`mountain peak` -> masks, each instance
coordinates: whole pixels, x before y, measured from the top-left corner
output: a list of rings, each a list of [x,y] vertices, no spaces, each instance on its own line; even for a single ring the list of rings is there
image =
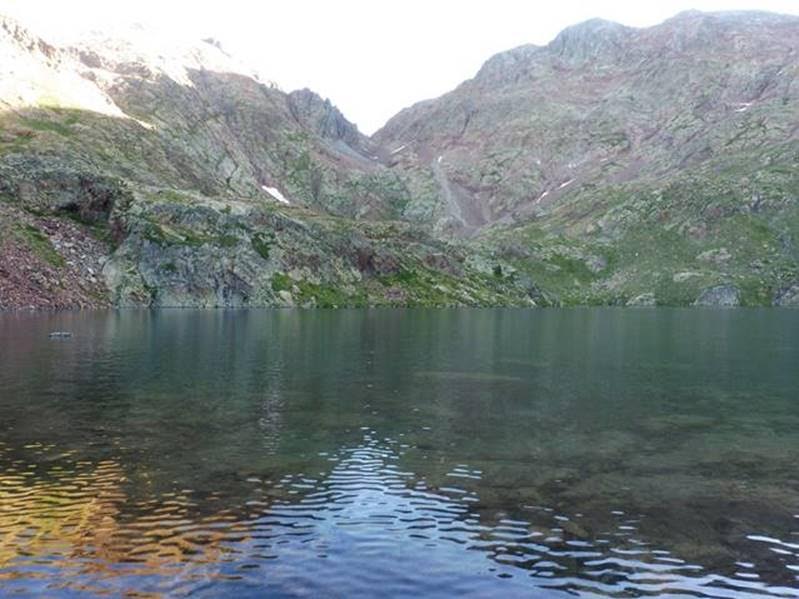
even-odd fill
[[[20,50],[28,52],[38,52],[48,59],[52,59],[56,53],[56,49],[51,45],[29,31],[24,25],[12,18],[0,13],[0,42],[7,44],[13,44]]]
[[[541,51],[541,47],[530,44],[526,44],[497,54],[488,59],[483,65],[476,76],[476,80],[493,84],[505,81],[518,79],[531,63],[534,56]]]
[[[349,121],[329,99],[323,98],[318,94],[307,88],[295,90],[288,94],[288,105],[293,116],[299,123],[324,138],[335,141],[342,140],[349,146],[357,148],[365,144],[365,138],[358,130],[356,125]]]
[[[551,52],[569,61],[580,62],[606,56],[612,56],[618,54],[624,41],[636,30],[616,22],[596,18],[565,28],[547,47]]]

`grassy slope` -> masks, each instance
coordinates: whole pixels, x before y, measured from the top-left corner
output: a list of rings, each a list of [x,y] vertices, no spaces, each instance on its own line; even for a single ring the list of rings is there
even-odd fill
[[[526,273],[565,304],[623,303],[643,293],[653,293],[659,304],[683,305],[692,303],[703,289],[718,284],[731,284],[740,288],[743,305],[770,305],[777,290],[799,279],[799,148],[794,143],[755,154],[741,154],[660,180],[594,189],[581,190],[528,225],[510,229],[496,229],[487,233],[482,242]]]

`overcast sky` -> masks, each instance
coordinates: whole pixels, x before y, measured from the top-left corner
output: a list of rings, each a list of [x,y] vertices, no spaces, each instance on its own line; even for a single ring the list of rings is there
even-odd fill
[[[545,2],[529,0],[282,0],[278,2],[251,0],[196,0],[189,2],[163,0],[0,0],[0,11],[23,20],[50,37],[69,37],[83,30],[136,23],[171,31],[181,37],[216,37],[227,50],[287,91],[306,86],[329,98],[366,133],[372,133],[401,108],[423,99],[440,95],[476,73],[481,64],[494,53],[526,43],[546,44],[564,27],[596,16],[638,27],[653,25],[685,9],[728,10],[754,9],[799,14],[799,0],[552,0]]]

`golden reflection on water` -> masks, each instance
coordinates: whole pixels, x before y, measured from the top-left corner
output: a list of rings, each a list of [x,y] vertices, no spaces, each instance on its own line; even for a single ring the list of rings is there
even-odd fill
[[[0,473],[0,582],[23,578],[53,578],[53,569],[85,575],[94,580],[119,576],[122,566],[126,575],[175,578],[187,562],[203,567],[195,573],[206,580],[215,576],[213,565],[223,561],[230,548],[222,544],[243,539],[245,526],[236,523],[237,517],[223,510],[208,516],[195,517],[189,512],[196,505],[188,491],[161,494],[158,498],[131,502],[124,489],[127,479],[121,464],[111,459],[98,462],[77,461],[69,462],[70,453],[56,454],[53,446],[29,445],[25,449],[34,451],[39,464],[26,464],[27,460],[15,460]],[[0,459],[7,464],[3,449],[0,445]],[[102,591],[85,587],[80,590]]]

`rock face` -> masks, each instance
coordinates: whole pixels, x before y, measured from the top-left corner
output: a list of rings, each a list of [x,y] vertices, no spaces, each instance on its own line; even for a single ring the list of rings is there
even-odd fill
[[[186,196],[180,201],[168,194],[158,194],[135,202],[125,215],[125,239],[106,263],[103,271],[116,305],[185,306],[208,307],[281,306],[333,307],[375,305],[535,305],[525,287],[510,279],[487,277],[466,263],[466,255],[405,223],[357,223],[313,213],[236,200],[221,202],[197,196]]]
[[[770,146],[791,142],[799,91],[799,62],[793,59],[799,45],[799,18],[756,13],[690,13],[684,13],[658,26],[639,30],[596,19],[563,30],[547,47],[524,46],[491,58],[475,76],[445,96],[404,109],[375,134],[375,141],[388,148],[402,148],[403,164],[424,172],[439,155],[450,183],[463,191],[463,202],[485,206],[486,223],[523,220],[533,214],[554,210],[573,200],[587,207],[600,203],[595,188],[629,183],[639,189],[657,189],[656,179],[675,178],[683,171],[721,165],[751,172],[751,159]],[[442,191],[435,197],[415,199],[433,204],[441,219],[450,216]],[[772,127],[757,128],[764,118]]]
[[[797,295],[784,281],[799,280],[799,111],[799,18],[760,13],[687,13],[645,30],[595,19],[566,29],[546,46],[525,45],[491,57],[474,77],[446,95],[404,109],[369,139],[330,102],[307,89],[286,94],[233,60],[213,38],[187,46],[136,28],[117,38],[92,37],[71,48],[56,47],[11,20],[0,17],[0,275],[0,307],[118,305],[192,306],[430,304],[437,305],[552,304],[675,305],[791,304]]]
[[[774,306],[789,307],[799,307],[799,283],[797,283],[780,289],[775,295],[773,302]]]
[[[731,285],[719,285],[704,290],[694,303],[695,306],[714,307],[734,307],[740,305],[740,292],[738,288]]]
[[[550,53],[571,64],[576,64],[599,61],[612,62],[619,62],[625,59],[635,39],[635,30],[617,23],[599,19],[592,19],[582,23],[566,28],[548,46]]]
[[[355,125],[347,120],[341,112],[328,99],[323,99],[308,88],[291,92],[288,96],[289,108],[294,116],[304,127],[318,134],[322,138],[336,141],[341,140],[351,148],[367,149],[370,145],[368,138],[360,133]]]

